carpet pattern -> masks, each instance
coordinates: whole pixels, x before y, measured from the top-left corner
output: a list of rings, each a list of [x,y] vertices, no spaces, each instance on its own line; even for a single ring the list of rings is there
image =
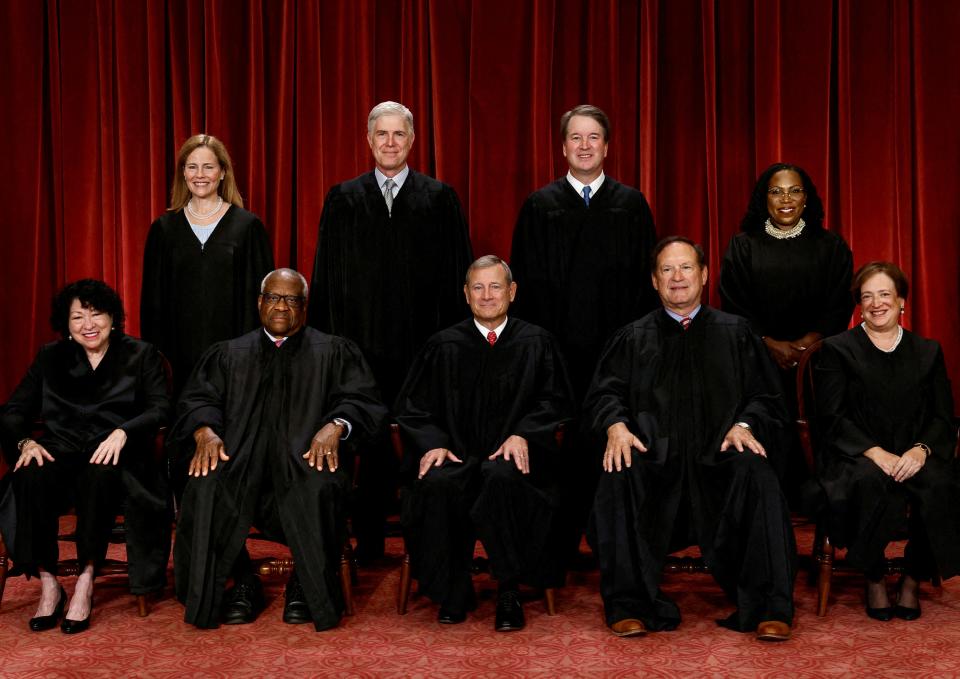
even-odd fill
[[[310,625],[293,626],[282,624],[283,580],[266,581],[268,608],[254,624],[199,631],[182,623],[183,609],[168,590],[163,598],[152,602],[150,616],[140,619],[122,578],[98,580],[91,630],[73,638],[54,631],[30,634],[26,623],[35,611],[40,583],[19,578],[9,579],[0,611],[0,677],[371,677],[799,677],[960,677],[960,583],[950,580],[937,590],[925,583],[922,597],[923,615],[918,621],[875,622],[863,614],[861,578],[835,574],[829,612],[823,619],[815,616],[816,592],[802,572],[796,586],[797,617],[792,640],[771,644],[716,626],[715,621],[733,610],[707,575],[668,576],[664,589],[678,602],[684,619],[678,630],[625,639],[615,638],[603,625],[597,571],[570,573],[567,586],[557,592],[558,616],[548,616],[542,599],[526,602],[527,628],[520,632],[495,633],[493,627],[496,587],[485,574],[475,578],[480,604],[463,625],[443,626],[436,624],[437,608],[423,597],[412,597],[407,616],[397,616],[395,605],[402,541],[388,539],[388,558],[381,565],[362,569],[355,592],[356,613],[334,630],[317,634]],[[801,553],[809,554],[812,529],[802,524],[797,530]],[[283,547],[250,542],[253,554],[282,553]],[[111,547],[111,556],[122,556],[122,547]],[[73,578],[64,579],[68,592],[72,591]]]

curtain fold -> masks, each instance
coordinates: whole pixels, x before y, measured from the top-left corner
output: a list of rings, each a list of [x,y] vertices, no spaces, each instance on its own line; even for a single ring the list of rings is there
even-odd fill
[[[1,282],[20,312],[0,336],[0,399],[14,387],[41,343],[51,338],[47,320],[50,296],[65,282],[84,276],[101,277],[120,291],[129,314],[128,330],[136,335],[143,247],[149,225],[167,206],[176,150],[194,132],[214,133],[228,144],[245,204],[267,224],[277,262],[310,273],[324,195],[330,187],[373,167],[365,139],[367,112],[378,101],[395,98],[411,107],[417,120],[411,165],[455,186],[467,211],[476,253],[508,254],[517,212],[527,194],[565,172],[558,129],[559,114],[578,103],[592,102],[609,112],[614,126],[606,168],[609,175],[646,192],[661,235],[681,233],[705,244],[711,273],[710,297],[715,303],[721,256],[738,225],[755,178],[766,165],[779,159],[803,165],[817,184],[827,209],[827,225],[850,242],[857,266],[877,257],[899,262],[912,281],[905,324],[942,342],[955,385],[960,384],[960,321],[957,314],[960,207],[946,193],[960,178],[960,80],[954,72],[960,60],[960,5],[950,0],[812,0],[803,3],[747,0],[188,0],[0,0],[0,87],[8,97],[0,112],[0,146],[12,166],[0,191],[6,209],[0,221]]]

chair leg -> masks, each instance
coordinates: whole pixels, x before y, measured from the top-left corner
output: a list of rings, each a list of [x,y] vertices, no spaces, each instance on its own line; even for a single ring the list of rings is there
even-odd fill
[[[555,588],[546,588],[544,591],[545,598],[548,615],[552,616],[556,615],[555,598]]]
[[[0,538],[0,604],[2,600],[5,586],[5,582],[7,578],[8,564],[8,558],[5,551],[5,548],[2,542],[2,538]]]
[[[345,610],[345,614],[349,616],[354,616],[354,610],[351,573],[351,561],[345,552],[341,557],[340,571],[341,581],[344,596]]]
[[[137,604],[138,608],[138,617],[147,617],[149,612],[147,603],[146,599],[146,595],[140,594],[142,595],[136,595]]]
[[[405,553],[401,567],[400,578],[397,601],[397,610],[398,614],[402,615],[406,614],[411,582],[411,576],[410,557],[409,553]]]
[[[822,541],[822,547],[819,551],[817,558],[819,563],[818,588],[818,598],[817,615],[821,617],[825,616],[829,597],[835,550],[828,536],[824,535]]]

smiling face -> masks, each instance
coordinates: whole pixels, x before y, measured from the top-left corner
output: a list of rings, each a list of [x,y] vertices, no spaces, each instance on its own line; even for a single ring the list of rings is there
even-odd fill
[[[699,305],[703,288],[706,283],[708,274],[706,266],[700,266],[696,250],[687,243],[678,242],[667,245],[658,255],[656,269],[652,277],[654,287],[657,291],[665,308],[681,316],[686,316]]]
[[[406,119],[402,115],[394,114],[387,114],[379,117],[374,122],[372,131],[368,134],[368,142],[374,157],[377,168],[386,176],[393,177],[405,167],[407,158],[414,140],[414,134],[408,128]]]
[[[306,296],[307,292],[304,288],[301,279],[297,276],[282,272],[275,272],[268,277],[265,283],[263,292],[258,299],[258,308],[262,325],[270,334],[276,337],[288,337],[298,333],[305,323],[307,310]],[[297,304],[291,305],[284,297],[300,298]],[[279,298],[272,302],[265,298],[275,295]]]
[[[598,121],[588,116],[575,115],[570,118],[567,128],[566,137],[563,142],[562,152],[567,161],[572,175],[584,184],[588,184],[598,177],[602,171],[604,160],[607,154],[608,148],[603,129]]]
[[[806,203],[806,195],[802,180],[798,173],[792,170],[782,170],[772,175],[767,188],[767,209],[772,223],[781,230],[788,230],[794,227],[799,221]]]
[[[496,265],[470,271],[468,281],[464,288],[465,297],[477,322],[491,330],[503,323],[507,316],[508,309],[515,297],[517,286],[515,282],[508,283],[506,272],[502,266]]]
[[[860,288],[860,302],[863,319],[869,329],[878,332],[893,330],[899,323],[904,301],[898,294],[894,280],[885,273],[879,272],[868,278],[863,282]]]
[[[110,314],[88,307],[84,307],[78,298],[74,298],[70,306],[68,320],[68,330],[72,339],[90,353],[100,353],[108,347],[113,320]]]
[[[199,146],[187,157],[183,170],[184,179],[191,194],[198,199],[207,199],[216,195],[220,183],[224,176],[224,172],[213,151],[205,146]]]

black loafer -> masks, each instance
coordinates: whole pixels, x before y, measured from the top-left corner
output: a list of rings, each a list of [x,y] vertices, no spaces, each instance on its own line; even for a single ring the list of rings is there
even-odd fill
[[[501,632],[505,632],[522,630],[525,626],[525,619],[518,592],[514,591],[506,591],[500,593],[498,596],[495,619],[495,630]]]
[[[59,599],[54,611],[51,615],[43,616],[37,616],[30,619],[29,624],[30,630],[36,632],[49,630],[56,627],[64,613],[67,600],[67,596],[65,591],[61,585]]]
[[[289,624],[300,624],[311,622],[312,619],[306,597],[295,570],[291,575],[287,583],[285,590],[285,603],[283,613],[283,622]]]
[[[466,612],[454,611],[441,607],[438,613],[438,623],[451,625],[463,623],[466,619]]]
[[[66,618],[63,620],[60,626],[61,631],[65,634],[76,634],[85,631],[89,628],[92,611],[90,612],[84,620],[73,620]]]
[[[258,578],[254,576],[237,583],[227,592],[223,615],[223,623],[228,625],[237,624],[246,624],[254,622],[259,613],[263,609],[264,605],[262,586]]]

